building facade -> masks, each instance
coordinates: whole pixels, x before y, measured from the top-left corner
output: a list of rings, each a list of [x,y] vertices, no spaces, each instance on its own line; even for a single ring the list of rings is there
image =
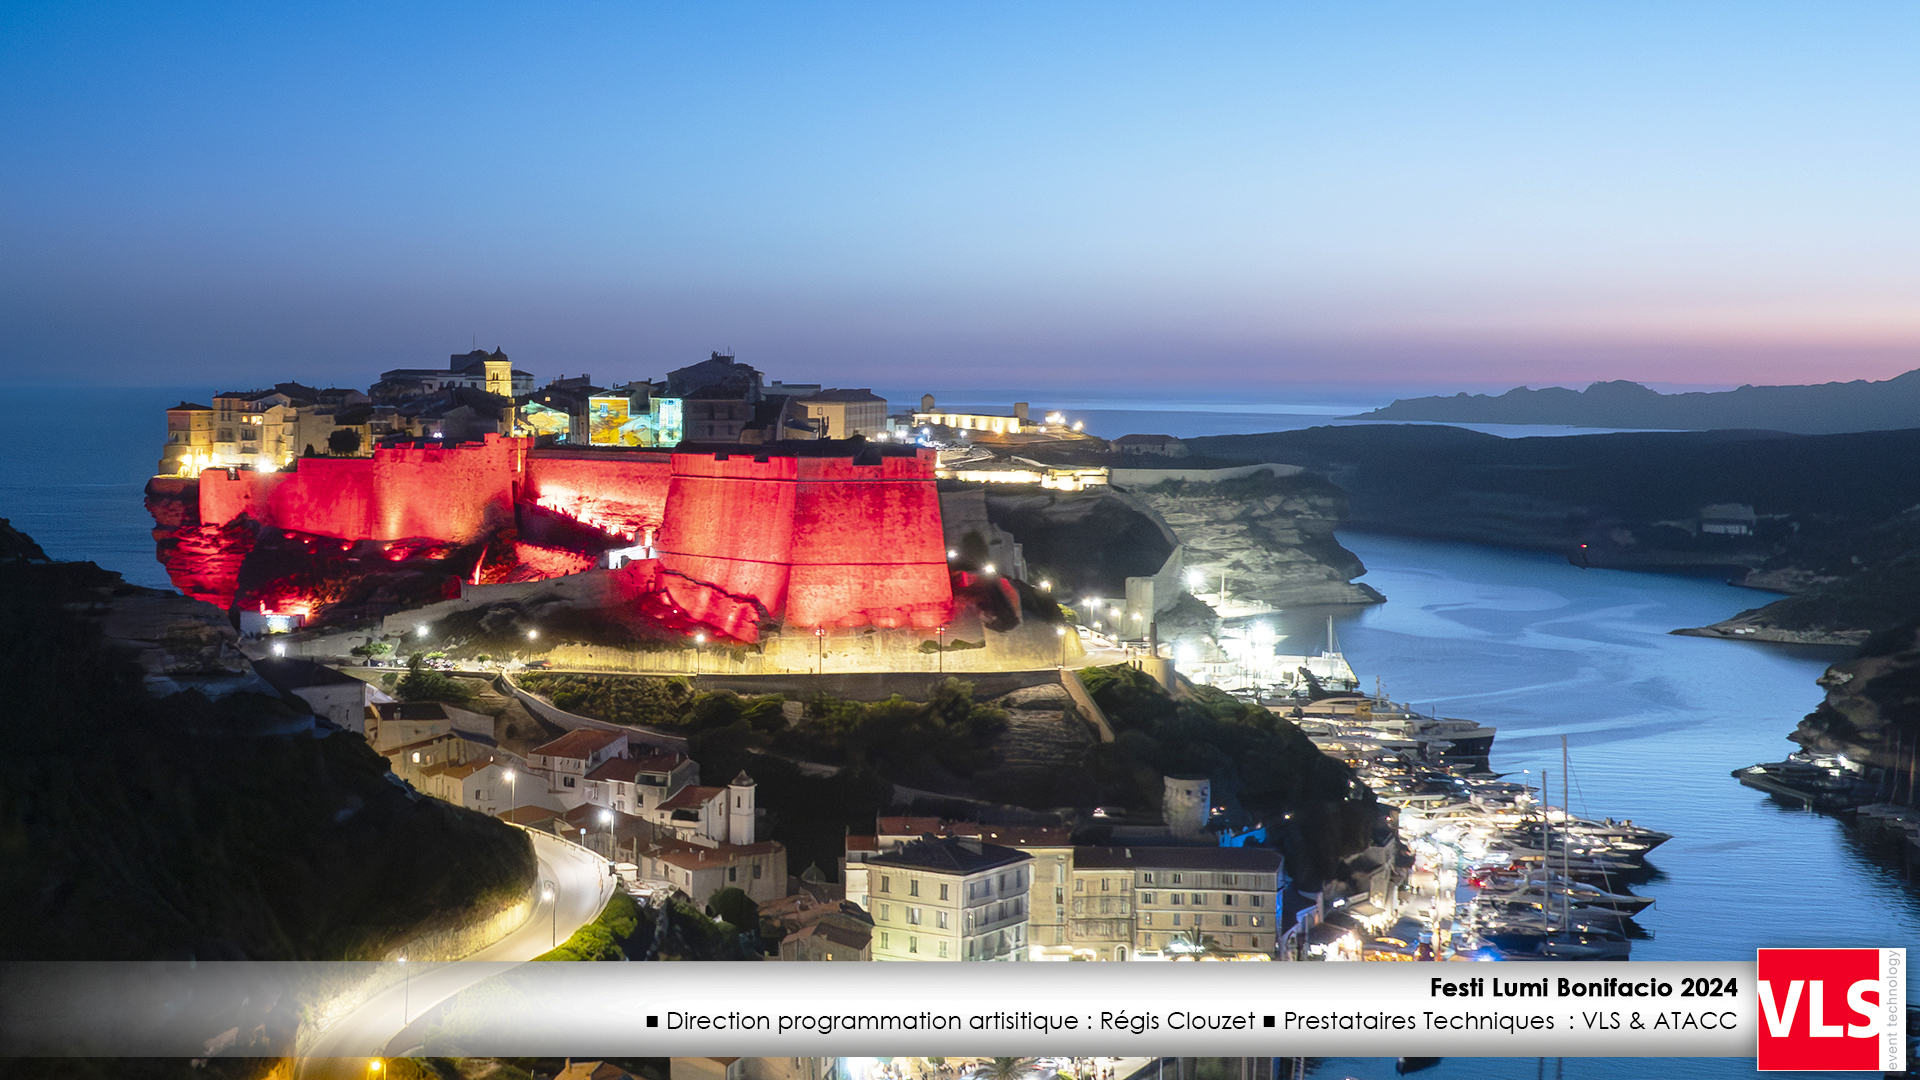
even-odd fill
[[[877,960],[920,961],[1016,961],[1026,959],[1026,929],[1033,857],[1024,851],[971,839],[926,837],[865,860],[869,892],[865,906],[874,921],[873,958]]]

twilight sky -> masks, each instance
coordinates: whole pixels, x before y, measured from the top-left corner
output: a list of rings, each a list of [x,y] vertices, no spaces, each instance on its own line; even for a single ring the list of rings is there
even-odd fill
[[[1704,384],[1886,378],[1920,363],[1920,6],[1907,1],[1741,3],[767,4],[362,5],[9,3],[0,10],[0,371],[13,383],[360,382],[383,367],[435,363],[476,337],[539,375],[649,376],[729,346],[774,377],[864,385],[1232,393],[1277,400],[1319,386],[1476,388],[1613,378]]]

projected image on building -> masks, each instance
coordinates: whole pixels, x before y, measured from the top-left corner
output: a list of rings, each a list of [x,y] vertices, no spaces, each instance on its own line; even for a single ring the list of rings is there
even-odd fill
[[[682,401],[677,398],[642,399],[646,404],[636,410],[635,400],[625,396],[607,395],[589,399],[589,441],[591,445],[658,448],[676,446],[682,438]]]

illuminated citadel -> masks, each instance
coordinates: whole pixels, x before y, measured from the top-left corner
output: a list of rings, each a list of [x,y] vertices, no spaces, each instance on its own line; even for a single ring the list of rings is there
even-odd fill
[[[536,446],[533,438],[491,435],[453,447],[425,442],[383,446],[364,457],[303,457],[290,472],[211,467],[194,476],[156,476],[147,489],[160,559],[181,591],[231,611],[335,622],[374,617],[407,606],[459,595],[462,585],[543,580],[607,566],[632,606],[659,627],[702,628],[739,642],[757,642],[763,626],[936,628],[952,617],[954,591],[946,556],[932,450],[836,441],[649,451]]]

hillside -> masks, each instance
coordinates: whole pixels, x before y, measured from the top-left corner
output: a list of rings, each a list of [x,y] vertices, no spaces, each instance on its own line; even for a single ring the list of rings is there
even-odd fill
[[[526,836],[487,818],[405,790],[363,739],[324,727],[274,694],[239,655],[220,611],[173,594],[133,587],[91,563],[48,563],[28,538],[0,522],[0,673],[10,705],[0,715],[0,885],[0,959],[353,959],[377,957],[420,933],[457,923],[525,893],[536,872]]]
[[[1515,439],[1438,426],[1381,425],[1195,439],[1206,452],[1299,464],[1329,477],[1349,494],[1348,528],[1562,552],[1579,566],[1712,571],[1754,588],[1794,594],[1794,600],[1753,613],[1779,639],[1853,644],[1920,611],[1920,577],[1909,558],[1920,524],[1909,512],[1920,505],[1920,429],[1806,436],[1760,431],[1654,432]],[[1730,532],[1713,514],[1751,514]]]
[[[1597,382],[1580,391],[1555,386],[1536,390],[1519,387],[1497,396],[1461,394],[1400,400],[1358,417],[1369,420],[1426,421],[1686,430],[1761,429],[1810,434],[1889,430],[1912,426],[1920,411],[1920,369],[1878,383],[1861,380],[1801,386],[1743,386],[1731,391],[1662,394],[1636,383],[1624,381]]]

